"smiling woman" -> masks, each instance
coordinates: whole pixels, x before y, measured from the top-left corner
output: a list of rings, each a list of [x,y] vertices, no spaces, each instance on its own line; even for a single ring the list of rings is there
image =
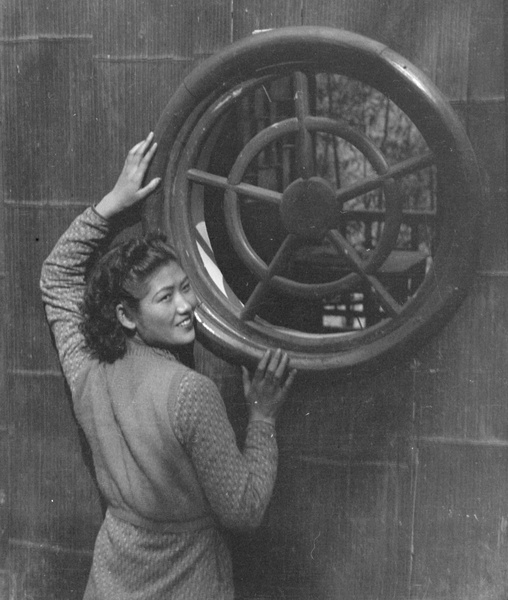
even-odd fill
[[[271,496],[278,462],[274,423],[295,376],[286,353],[266,351],[252,377],[244,368],[244,391],[250,415],[243,452],[239,450],[221,396],[212,381],[178,362],[175,353],[194,340],[194,310],[199,302],[175,254],[159,235],[130,240],[106,252],[87,274],[90,260],[102,249],[114,225],[115,217],[150,194],[160,182],[155,178],[142,188],[143,177],[156,149],[152,134],[131,149],[115,188],[93,208],[88,208],[65,232],[43,265],[41,285],[47,315],[71,392],[76,416],[92,449],[97,481],[107,504],[106,516],[97,537],[85,599],[127,600],[142,597],[146,600],[165,598],[215,600],[233,598],[231,562],[223,528],[251,528],[259,525]]]
[[[139,301],[137,310],[129,311],[121,303],[117,305],[117,313],[120,323],[127,329],[134,332],[135,337],[152,346],[164,348],[169,348],[185,345],[193,342],[195,337],[194,322],[194,310],[198,302],[187,276],[177,262],[173,261],[160,267],[146,283],[147,291]]]
[[[97,262],[87,282],[82,306],[83,320],[80,327],[89,348],[95,357],[106,362],[113,362],[125,353],[127,339],[131,337],[157,347],[177,349],[176,347],[194,342],[194,310],[197,304],[197,300],[186,275],[179,265],[175,250],[165,243],[165,236],[151,234],[139,239],[135,238],[110,250]],[[183,335],[183,329],[187,329],[187,335]]]

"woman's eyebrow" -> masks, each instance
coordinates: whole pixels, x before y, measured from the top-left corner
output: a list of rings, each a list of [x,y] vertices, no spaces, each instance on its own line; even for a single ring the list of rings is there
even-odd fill
[[[154,299],[158,297],[159,295],[163,293],[167,293],[169,291],[173,291],[175,287],[175,285],[173,284],[167,284],[169,285],[165,285],[156,291],[153,296]]]

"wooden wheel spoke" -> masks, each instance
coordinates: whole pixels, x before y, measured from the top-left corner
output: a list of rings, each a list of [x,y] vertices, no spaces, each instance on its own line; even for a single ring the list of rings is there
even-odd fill
[[[380,304],[385,310],[389,316],[394,317],[398,315],[402,309],[401,307],[376,277],[367,274],[364,268],[362,260],[352,245],[348,242],[346,238],[337,231],[333,230],[328,233],[327,237],[338,250],[346,259],[354,271],[367,283],[374,293]]]
[[[391,179],[395,180],[414,172],[428,167],[433,165],[435,161],[433,154],[429,152],[420,156],[411,158],[392,166],[384,173],[375,177],[367,178],[357,183],[341,188],[338,192],[336,198],[342,204],[352,199],[374,190],[378,189]]]
[[[273,277],[282,273],[285,269],[288,259],[298,243],[297,237],[293,235],[289,235],[282,243],[275,256],[268,267],[263,279],[258,283],[245,305],[240,314],[240,319],[245,321],[253,318],[257,313],[271,285],[271,281]]]
[[[314,174],[314,146],[311,134],[306,126],[305,120],[310,115],[309,97],[309,93],[307,76],[301,72],[295,72],[295,111],[299,126],[298,132],[297,151],[298,172],[302,179],[306,179],[310,177]]]
[[[245,183],[241,183],[234,185],[229,182],[227,178],[213,174],[197,169],[189,169],[187,172],[187,177],[190,181],[237,193],[254,199],[263,201],[278,206],[281,202],[282,194],[269,189]]]

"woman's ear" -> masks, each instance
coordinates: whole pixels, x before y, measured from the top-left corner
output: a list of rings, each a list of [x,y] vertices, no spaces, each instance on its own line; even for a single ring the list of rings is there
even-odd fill
[[[127,311],[122,303],[119,303],[116,307],[116,315],[118,320],[122,326],[131,331],[135,331],[136,327],[136,323],[130,316],[128,311]]]

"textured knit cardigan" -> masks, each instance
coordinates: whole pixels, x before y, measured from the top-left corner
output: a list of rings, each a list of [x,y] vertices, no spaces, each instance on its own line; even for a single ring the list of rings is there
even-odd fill
[[[249,422],[243,453],[239,450],[219,392],[210,379],[180,364],[170,352],[155,349],[139,343],[129,342],[126,355],[112,364],[102,363],[90,356],[79,328],[87,264],[109,233],[110,223],[90,208],[77,218],[59,241],[43,265],[41,287],[48,320],[52,330],[64,373],[70,386],[76,415],[91,447],[99,485],[109,507],[105,523],[99,533],[87,598],[183,598],[229,598],[232,594],[230,567],[218,569],[209,566],[230,560],[223,556],[225,546],[208,532],[224,526],[230,528],[254,527],[260,523],[271,495],[276,472],[277,450],[273,425],[262,421]],[[182,541],[185,537],[188,560],[182,559]],[[210,555],[208,566],[195,557],[206,555]],[[150,570],[147,565],[155,562],[159,567]],[[178,548],[178,563],[171,548]],[[148,541],[151,549],[147,556]]]

